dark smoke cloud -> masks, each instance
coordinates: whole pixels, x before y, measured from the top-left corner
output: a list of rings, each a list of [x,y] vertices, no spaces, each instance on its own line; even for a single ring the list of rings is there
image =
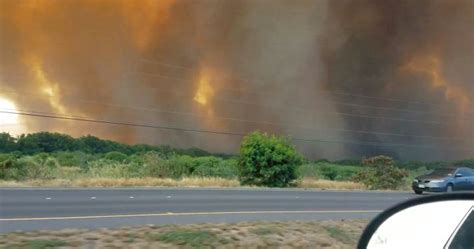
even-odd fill
[[[256,129],[326,142],[295,142],[302,151],[313,158],[359,157],[380,153],[390,154],[402,158],[426,158],[426,150],[395,146],[368,146],[357,143],[364,142],[429,145],[435,147],[439,159],[466,156],[466,151],[445,151],[447,147],[470,147],[469,141],[432,139],[425,136],[465,138],[472,130],[459,120],[467,115],[460,111],[458,103],[445,97],[446,88],[432,88],[427,75],[400,70],[412,57],[435,56],[442,61],[442,75],[450,85],[467,91],[472,83],[473,33],[471,29],[473,22],[473,1],[211,1],[144,1],[51,1],[45,2],[4,0],[0,2],[0,95],[14,101],[19,109],[64,113],[101,119],[196,129],[238,132],[248,132]],[[221,152],[236,152],[240,137],[167,131],[28,118],[22,118],[29,131],[47,130],[67,132],[73,135],[91,134],[132,143],[152,143],[188,147],[194,146]],[[328,94],[324,91],[330,91],[437,103],[432,105]],[[38,81],[38,73],[31,68],[40,66],[49,83],[56,86],[53,96],[45,96],[44,84]],[[408,120],[412,119],[430,122],[448,122],[447,125],[364,118],[354,116],[382,116]],[[207,102],[204,106],[195,101],[196,92],[203,88],[204,81],[213,89],[207,93]],[[382,107],[387,109],[362,108],[341,103]],[[408,112],[403,110],[428,110],[436,115]],[[356,133],[346,130],[374,131],[378,134]],[[388,136],[381,133],[406,134],[410,136]],[[450,117],[439,116],[440,108]],[[356,143],[335,143],[329,141],[343,141]]]
[[[406,110],[422,110],[434,113],[427,114],[381,110],[377,111],[377,115],[438,122],[443,122],[443,125],[418,122],[398,122],[379,120],[355,119],[347,119],[346,124],[353,129],[362,128],[375,131],[390,130],[405,134],[444,137],[456,137],[468,141],[434,139],[430,138],[377,136],[370,139],[383,142],[395,142],[413,144],[428,144],[439,148],[428,155],[418,149],[356,148],[357,153],[364,154],[385,152],[404,158],[428,158],[438,154],[440,158],[453,158],[472,155],[472,151],[445,151],[454,147],[472,147],[472,116],[465,113],[472,112],[472,103],[468,103],[468,110],[459,111],[460,96],[446,98],[446,94],[453,89],[461,89],[470,100],[472,94],[474,75],[472,70],[474,54],[474,33],[471,28],[474,23],[474,2],[468,1],[394,1],[331,1],[328,10],[328,23],[324,45],[321,47],[327,71],[326,88],[335,91],[348,92],[394,99],[408,99],[433,105],[361,98],[357,102],[381,106],[389,105]],[[433,87],[432,79],[429,74],[409,72],[401,70],[413,57],[423,58],[436,57],[442,64],[438,73],[446,80],[448,87]],[[348,108],[344,106],[338,106],[341,111]]]

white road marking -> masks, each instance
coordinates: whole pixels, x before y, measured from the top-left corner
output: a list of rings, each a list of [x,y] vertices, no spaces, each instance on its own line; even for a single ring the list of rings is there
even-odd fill
[[[187,216],[210,215],[240,215],[263,214],[318,214],[341,213],[379,213],[383,210],[305,210],[303,211],[246,211],[224,212],[200,212],[178,213],[170,213],[172,212],[164,213],[138,214],[129,214],[113,215],[91,216],[83,216],[61,217],[51,217],[29,218],[6,218],[0,219],[0,221],[31,221],[54,220],[67,220],[90,219],[113,218],[123,218],[146,217],[175,216]]]
[[[89,199],[94,199],[92,200],[96,199],[96,197],[92,197]]]
[[[47,200],[51,200],[53,198],[49,197],[44,198]]]
[[[134,199],[134,197],[132,196],[128,197],[131,199]]]
[[[165,197],[169,199],[172,197],[170,196]]]

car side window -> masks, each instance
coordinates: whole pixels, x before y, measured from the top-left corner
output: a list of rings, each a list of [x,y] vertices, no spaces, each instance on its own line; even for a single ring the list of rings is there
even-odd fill
[[[462,174],[463,177],[471,176],[472,175],[470,171],[470,170],[463,169],[459,169],[456,173]]]
[[[474,176],[474,174],[473,170],[469,169],[464,169],[465,173],[463,173],[463,175],[468,176]]]

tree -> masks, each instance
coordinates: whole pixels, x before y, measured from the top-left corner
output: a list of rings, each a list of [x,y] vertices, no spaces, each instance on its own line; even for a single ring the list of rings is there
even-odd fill
[[[273,136],[258,132],[254,132],[244,137],[240,147],[239,168],[239,175],[241,183],[247,185],[251,185],[275,187],[287,187],[294,183],[296,179],[296,169],[303,161],[303,157],[299,154],[291,143],[286,139],[281,137]]]
[[[64,134],[44,132],[22,135],[19,137],[17,142],[18,148],[22,153],[28,154],[32,154],[44,152],[49,153],[57,151],[70,151],[79,149],[75,139],[70,136]]]
[[[354,180],[362,183],[371,189],[395,189],[399,187],[404,183],[403,179],[408,176],[408,171],[395,167],[395,162],[392,158],[385,156],[376,156],[363,160],[364,169],[360,173],[354,177]]]
[[[13,137],[8,133],[0,133],[0,152],[2,153],[6,153],[15,151],[17,148],[16,141],[14,137]]]

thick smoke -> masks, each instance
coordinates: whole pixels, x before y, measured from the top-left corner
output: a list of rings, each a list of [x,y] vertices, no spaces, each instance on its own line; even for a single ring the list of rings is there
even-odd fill
[[[471,28],[474,23],[474,2],[469,0],[463,1],[363,1],[330,1],[325,41],[321,47],[327,72],[326,88],[336,92],[350,92],[361,95],[376,96],[384,100],[349,96],[337,96],[343,100],[351,100],[363,104],[402,109],[356,110],[351,111],[364,115],[372,114],[403,119],[401,121],[378,119],[356,118],[345,119],[346,125],[352,129],[365,129],[373,131],[388,131],[404,134],[408,136],[363,135],[360,139],[392,143],[433,146],[436,150],[425,150],[414,147],[396,148],[381,147],[377,148],[363,147],[354,148],[356,154],[387,153],[404,158],[457,158],[472,155],[473,149],[472,103],[474,76],[473,66],[474,54],[474,33]],[[350,111],[351,107],[339,105],[338,109],[344,112]],[[408,99],[412,102],[392,101],[387,99]]]
[[[470,147],[472,105],[469,91],[473,81],[472,64],[474,39],[471,28],[474,23],[472,1],[217,1],[207,0],[195,1],[115,0],[93,1],[23,1],[5,0],[0,2],[0,97],[14,101],[18,109],[71,115],[113,121],[201,130],[241,133],[260,130],[313,141],[294,141],[304,153],[314,158],[344,158],[384,153],[403,158],[426,158],[428,152],[442,158],[466,156],[470,151],[456,149]],[[199,147],[217,152],[236,152],[241,137],[235,136],[139,128],[22,117],[28,132],[43,130],[66,132],[75,135],[89,134],[134,143],[167,144],[184,147]],[[378,96],[381,100],[359,96]],[[408,98],[411,102],[394,101]],[[418,145],[422,147],[408,147],[403,145]]]

